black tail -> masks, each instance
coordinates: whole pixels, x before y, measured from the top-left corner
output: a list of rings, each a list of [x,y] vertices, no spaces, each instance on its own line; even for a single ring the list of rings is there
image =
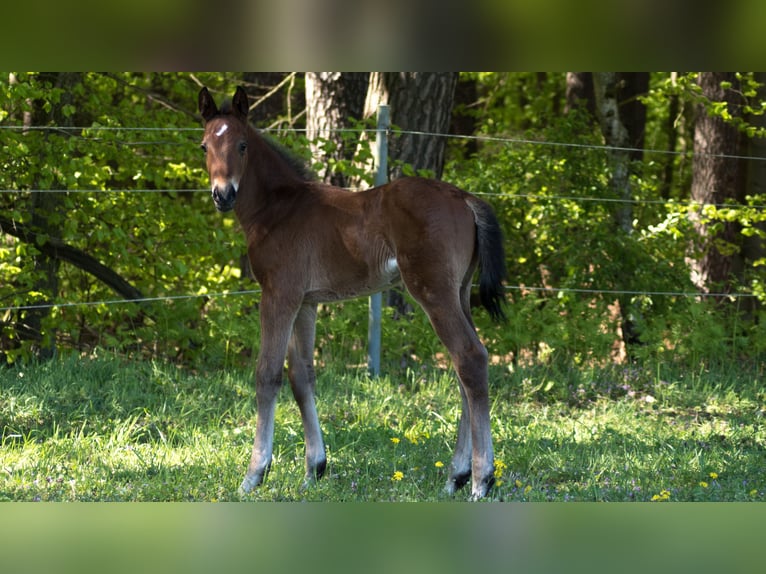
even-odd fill
[[[479,262],[479,294],[481,303],[487,310],[494,321],[503,321],[505,317],[503,306],[505,302],[505,292],[502,283],[506,276],[505,256],[502,231],[493,210],[490,205],[472,196],[467,203],[474,213],[477,230],[477,238]]]

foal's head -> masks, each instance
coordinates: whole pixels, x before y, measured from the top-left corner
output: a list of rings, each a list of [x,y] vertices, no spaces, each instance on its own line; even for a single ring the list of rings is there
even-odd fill
[[[201,145],[206,155],[207,168],[211,181],[212,195],[216,208],[223,213],[233,208],[238,190],[247,165],[247,132],[248,128],[247,117],[249,108],[247,94],[241,86],[237,88],[230,105],[225,105],[219,110],[208,90],[203,87],[198,96],[199,110],[205,122],[205,130]]]

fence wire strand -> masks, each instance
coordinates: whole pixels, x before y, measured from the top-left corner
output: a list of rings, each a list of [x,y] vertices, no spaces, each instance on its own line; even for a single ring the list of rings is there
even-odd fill
[[[229,296],[236,296],[257,294],[261,292],[261,289],[254,289],[250,290],[226,291],[215,293],[173,295],[150,297],[146,297],[131,299],[120,299],[96,301],[53,303],[46,303],[17,306],[0,307],[0,312],[34,310],[60,308],[83,307],[105,306],[127,304],[138,304],[156,302],[168,302],[173,301],[206,298],[221,298]]]
[[[585,144],[569,142],[557,142],[500,136],[447,134],[434,132],[407,130],[395,130],[393,133],[429,137],[437,137],[503,143],[547,146],[625,152],[637,152],[664,155],[681,155],[689,157],[699,156],[717,158],[745,160],[766,161],[766,157],[724,154],[689,151],[664,150],[649,148],[622,147],[603,144]]]
[[[509,199],[526,199],[540,201],[563,201],[643,205],[667,205],[702,208],[724,208],[734,210],[752,209],[759,210],[766,210],[766,204],[750,204],[746,205],[723,203],[700,203],[694,200],[679,201],[675,200],[628,198],[617,198],[585,196],[549,195],[539,195],[528,193],[512,193],[472,191],[473,195],[488,197],[495,197]],[[83,194],[132,193],[140,194],[163,193],[209,193],[211,189],[205,188],[134,189],[121,188],[123,189],[32,189],[26,190],[0,189],[0,194],[44,193],[59,194],[66,193]]]
[[[253,295],[261,293],[261,289],[252,289],[248,290],[226,291],[215,293],[171,295],[164,296],[148,297],[132,299],[119,299],[96,301],[30,304],[30,305],[0,307],[0,313],[21,311],[62,308],[105,306],[128,304],[136,304],[207,298],[211,299],[233,296]],[[670,291],[648,291],[555,287],[520,285],[505,286],[505,291],[551,293],[549,294],[570,293],[593,295],[606,295],[657,296],[703,298],[726,298],[730,299],[751,298],[758,297],[752,293],[721,293]]]
[[[689,157],[699,156],[760,161],[766,161],[766,157],[745,155],[717,154],[702,152],[646,148],[612,146],[604,144],[593,144],[539,140],[506,136],[455,134],[392,128],[391,133],[395,135],[410,135],[424,137],[431,137],[526,145],[535,145],[626,152],[637,152],[664,155],[681,155]],[[110,132],[203,132],[203,127],[185,127],[97,126],[36,126],[0,125],[0,130],[27,132],[32,131],[93,132],[99,131]],[[375,128],[334,128],[326,131],[330,133],[375,133]],[[276,128],[260,130],[267,133],[308,133],[308,128]],[[180,142],[147,141],[146,144],[163,144]],[[92,141],[109,141],[96,138]]]

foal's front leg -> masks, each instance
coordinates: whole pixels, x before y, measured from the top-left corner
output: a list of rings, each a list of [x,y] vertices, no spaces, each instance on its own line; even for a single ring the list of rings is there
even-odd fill
[[[284,304],[279,304],[264,292],[260,308],[261,330],[261,345],[255,373],[257,410],[256,431],[250,463],[240,489],[241,493],[247,493],[262,483],[271,464],[273,448],[274,422],[277,396],[282,384],[283,367],[290,334],[297,311],[286,310]]]

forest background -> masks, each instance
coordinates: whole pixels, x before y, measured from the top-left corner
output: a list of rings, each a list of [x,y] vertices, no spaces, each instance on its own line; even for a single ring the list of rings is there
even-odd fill
[[[494,206],[504,228],[508,261],[508,322],[497,327],[477,311],[477,325],[498,369],[551,360],[574,365],[653,360],[692,365],[722,361],[757,363],[766,346],[763,311],[766,160],[766,96],[763,73],[460,73],[4,73],[0,85],[0,132],[4,151],[0,173],[0,358],[5,364],[72,351],[86,357],[105,349],[130,358],[167,360],[192,366],[249,365],[258,342],[258,287],[248,276],[242,238],[233,217],[217,214],[210,201],[199,143],[201,128],[195,94],[205,84],[220,98],[243,84],[251,95],[251,120],[310,162],[321,179],[356,188],[369,186],[373,175],[369,136],[378,102],[390,104],[392,112],[391,177],[412,173],[434,174],[484,198]],[[402,294],[392,293],[384,322],[383,364],[392,370],[444,359],[426,320]],[[317,333],[318,362],[357,366],[365,362],[367,309],[365,300],[323,307]]]

